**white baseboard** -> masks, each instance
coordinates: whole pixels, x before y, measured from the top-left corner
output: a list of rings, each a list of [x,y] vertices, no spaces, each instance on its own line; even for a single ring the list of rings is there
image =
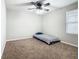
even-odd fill
[[[5,40],[8,41],[13,41],[25,39],[32,38],[32,36],[28,37],[23,37],[11,39]],[[64,41],[60,41],[63,43],[73,46],[78,47],[78,46]]]
[[[1,57],[2,59],[2,55],[3,55],[6,44],[6,41],[2,50]]]
[[[75,47],[79,47],[77,45],[73,44],[63,41],[60,42],[64,43]]]
[[[5,40],[7,41],[13,41],[25,39],[32,38],[32,36],[28,37],[22,37],[10,39]]]

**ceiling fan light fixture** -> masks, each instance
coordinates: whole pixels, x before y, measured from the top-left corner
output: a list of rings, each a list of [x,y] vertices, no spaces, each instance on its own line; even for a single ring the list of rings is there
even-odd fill
[[[44,10],[38,10],[40,9],[36,10],[36,13],[39,14],[44,14]]]
[[[50,7],[49,9],[50,5],[50,3],[49,2],[43,3],[46,1],[44,0],[38,0],[34,1],[26,3],[20,4],[22,6],[28,6],[27,9],[27,10],[32,11],[33,11],[38,14],[42,14],[46,13],[50,11]]]

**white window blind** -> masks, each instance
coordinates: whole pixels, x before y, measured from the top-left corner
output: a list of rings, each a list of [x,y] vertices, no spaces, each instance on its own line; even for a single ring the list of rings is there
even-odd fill
[[[78,10],[74,10],[66,12],[66,33],[74,34],[78,34]]]

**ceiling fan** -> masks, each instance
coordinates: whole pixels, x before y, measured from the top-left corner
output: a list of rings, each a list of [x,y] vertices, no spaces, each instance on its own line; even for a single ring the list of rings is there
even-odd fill
[[[49,6],[51,4],[49,2],[45,3],[43,2],[46,0],[36,0],[38,1],[33,1],[25,3],[19,4],[20,6],[34,6],[34,8],[31,8],[29,7],[28,10],[34,10],[32,9],[40,10],[49,11],[49,8],[43,8]]]

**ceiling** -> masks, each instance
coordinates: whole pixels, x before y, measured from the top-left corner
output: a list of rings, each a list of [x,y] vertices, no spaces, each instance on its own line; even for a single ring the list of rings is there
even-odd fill
[[[79,0],[47,0],[44,2],[50,2],[52,6],[60,8],[68,5],[78,1]],[[39,1],[37,0],[6,0],[6,3],[7,5],[16,4],[24,3],[32,1]]]
[[[51,5],[52,8],[51,9],[54,9],[56,7],[56,8],[61,8],[67,6],[78,1],[78,0],[45,0],[45,2],[44,3],[46,3],[49,2]],[[27,2],[31,2],[31,1],[38,1],[38,0],[5,0],[6,1],[7,8],[13,8],[12,6],[16,4],[27,3]],[[15,7],[14,7],[15,8]],[[25,7],[24,8],[25,8]]]

